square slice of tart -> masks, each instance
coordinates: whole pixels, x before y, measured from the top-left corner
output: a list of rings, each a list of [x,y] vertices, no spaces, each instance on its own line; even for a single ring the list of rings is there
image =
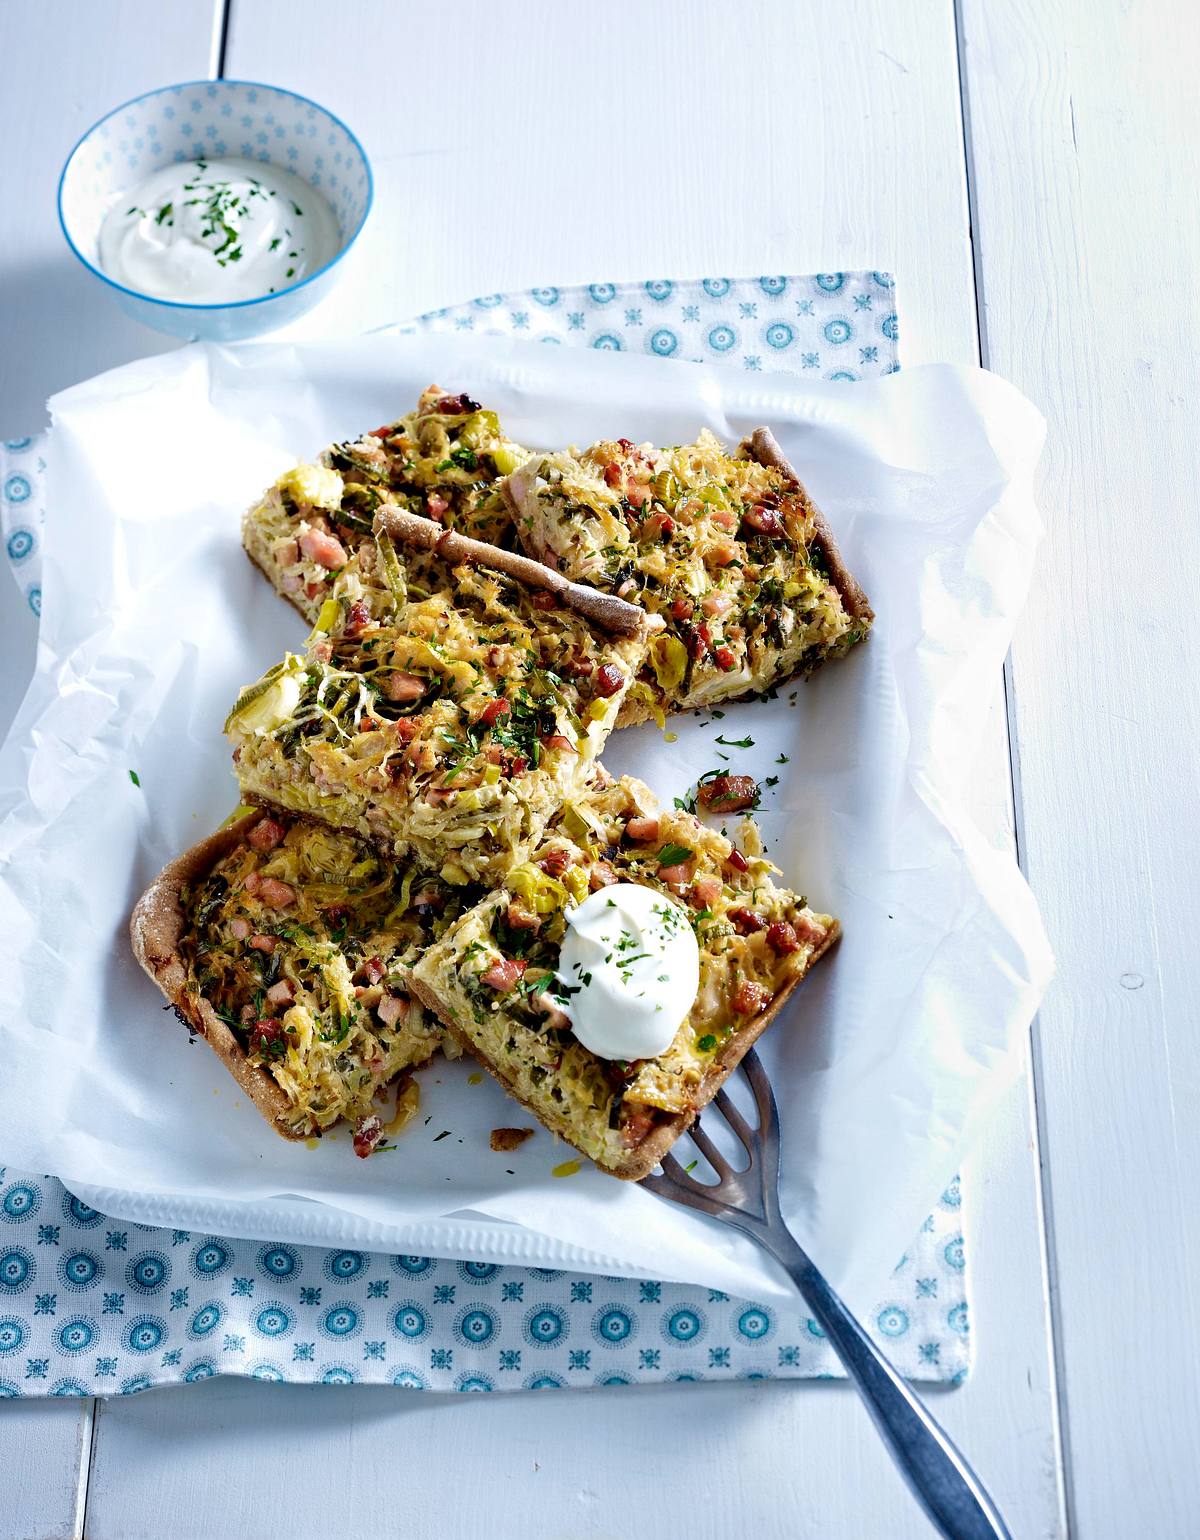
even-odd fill
[[[619,598],[577,585],[530,558],[490,547],[400,509],[379,511],[369,552],[373,573],[349,571],[327,603],[302,655],[291,655],[241,695],[226,723],[244,800],[304,815],[370,839],[388,859],[420,861],[455,882],[489,881],[526,858],[565,798],[585,782],[661,621]]]
[[[406,1072],[426,1062],[444,1043],[440,1022],[409,991],[409,970],[417,957],[472,899],[471,891],[408,867],[383,864],[369,847],[352,837],[304,822],[255,811],[241,816],[170,863],[138,902],[130,922],[134,954],[188,1028],[203,1036],[276,1131],[294,1140],[316,1136],[344,1118],[353,1126],[355,1152],[366,1156],[381,1139],[388,1114],[380,1102],[397,1085],[400,1092],[390,1132],[417,1107],[416,1088],[406,1083]]]
[[[759,428],[732,454],[706,429],[694,443],[663,450],[622,440],[597,443],[580,454],[541,454],[532,457],[502,483],[516,520],[518,540],[526,551],[570,577],[640,604],[666,622],[641,677],[626,699],[620,725],[760,693],[841,654],[866,636],[874,616],[865,595],[845,566],[831,532],[767,428]]]
[[[301,464],[284,474],[244,516],[242,534],[246,552],[280,594],[311,622],[315,621],[338,573],[371,534],[374,512],[385,502],[399,505],[476,538],[501,544],[511,531],[511,511],[499,488],[500,479],[520,465],[528,453],[504,434],[496,414],[464,394],[449,394],[434,384],[423,393],[415,411],[356,440],[329,446],[316,464]]]
[[[628,777],[613,782],[598,768],[591,787],[567,802],[529,862],[510,870],[502,886],[460,917],[424,955],[413,972],[411,988],[503,1085],[548,1127],[613,1175],[636,1180],[649,1173],[711,1098],[816,962],[838,940],[839,922],[772,880],[776,869],[763,857],[755,826],[747,819],[742,828],[742,849],[686,812],[661,810],[644,784]],[[569,915],[579,906],[613,905],[622,883],[650,890],[650,916],[661,916],[664,956],[674,930],[692,928],[699,957],[694,998],[680,999],[690,984],[654,960],[649,965],[663,1004],[680,1021],[673,1038],[659,1053],[639,1059],[602,1056],[582,1044],[581,998],[596,982],[587,970],[564,964]],[[655,945],[621,931],[613,946],[618,970],[659,955]]]

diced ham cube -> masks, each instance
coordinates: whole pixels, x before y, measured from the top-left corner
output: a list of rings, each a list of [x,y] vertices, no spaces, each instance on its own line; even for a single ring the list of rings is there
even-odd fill
[[[715,777],[699,786],[696,794],[698,804],[708,812],[722,814],[740,811],[754,806],[759,796],[759,786],[751,776],[724,774]]]
[[[597,669],[595,679],[595,693],[604,698],[609,698],[618,693],[625,683],[625,676],[622,670],[614,664],[607,663]]]
[[[509,905],[506,912],[506,921],[509,928],[515,930],[538,931],[541,926],[541,920],[537,915],[533,914],[514,903]]]
[[[282,577],[282,587],[286,593],[297,594],[306,587],[302,574],[297,573],[288,573]]]
[[[490,968],[481,975],[481,982],[499,993],[506,993],[512,989],[525,972],[526,964],[522,959],[502,959],[493,963]]]
[[[306,557],[329,569],[344,565],[347,559],[346,550],[335,537],[311,527],[301,535],[299,541],[300,549]]]
[[[556,878],[561,876],[571,864],[571,856],[569,851],[561,847],[550,851],[537,863],[546,874]]]
[[[234,918],[230,923],[230,930],[235,939],[246,940],[251,932],[251,926],[245,918],[239,916]]]
[[[713,592],[705,596],[701,602],[705,614],[711,617],[721,617],[728,613],[733,607],[733,600],[724,594]]]
[[[713,508],[708,515],[712,523],[725,530],[731,532],[737,528],[737,515],[730,510],[722,508]]]
[[[436,492],[429,492],[427,496],[427,508],[430,518],[440,520],[449,507],[449,502],[445,497]]]
[[[371,613],[368,605],[363,600],[357,600],[349,606],[343,628],[343,633],[351,638],[359,636],[366,627],[371,624]]]
[[[623,473],[620,465],[615,462],[611,462],[604,467],[603,476],[607,485],[614,488],[620,486],[623,478]]]
[[[261,879],[258,888],[258,895],[266,905],[276,909],[286,908],[294,902],[296,897],[294,889],[289,885],[276,879],[268,877]]]
[[[681,892],[690,884],[693,868],[689,861],[670,866],[659,866],[658,871],[659,878],[674,891]]]
[[[353,1149],[357,1157],[366,1158],[371,1154],[382,1137],[383,1131],[381,1119],[375,1114],[369,1114],[359,1119],[354,1128],[353,1137]]]
[[[285,826],[270,816],[260,819],[248,833],[247,841],[255,851],[265,852],[274,849],[284,839],[286,832]]]
[[[743,980],[733,995],[731,1002],[732,1009],[739,1015],[757,1015],[772,999],[772,992],[761,984],[748,980]]]
[[[493,727],[500,718],[507,716],[511,713],[511,704],[505,697],[498,697],[490,702],[482,711],[478,719],[484,726]]]
[[[299,559],[299,547],[296,539],[281,541],[274,549],[275,558],[280,565],[286,567],[296,564]]]
[[[589,886],[592,891],[596,891],[603,887],[614,885],[621,880],[615,870],[607,861],[598,860],[592,863],[589,874]]]
[[[542,992],[533,997],[533,1004],[546,1017],[544,1025],[547,1030],[564,1030],[571,1025],[569,1016],[547,992]]]
[[[426,693],[427,681],[419,676],[405,671],[393,671],[383,676],[382,682],[383,691],[388,700],[397,704],[408,704],[421,698]]]
[[[766,939],[769,947],[779,955],[787,955],[799,949],[800,943],[795,927],[786,922],[775,922],[768,927]]]
[[[250,1053],[269,1054],[277,1050],[284,1040],[285,1032],[282,1022],[268,1018],[263,1018],[249,1022],[247,1047]]]
[[[754,531],[772,538],[777,538],[785,533],[785,525],[781,514],[775,509],[760,505],[754,505],[743,513],[743,520]]]
[[[639,509],[644,506],[649,497],[649,490],[645,485],[630,481],[626,483],[625,494],[626,499],[632,508]]]
[[[710,908],[719,899],[723,890],[723,883],[719,877],[711,876],[706,876],[695,879],[691,888],[691,898],[698,908]]]
[[[377,1006],[377,1014],[381,1022],[386,1026],[393,1026],[395,1022],[408,1013],[410,1002],[405,998],[392,994],[385,994]]]
[[[670,615],[677,620],[685,620],[690,619],[694,612],[694,603],[692,599],[681,597],[673,601],[670,607]]]
[[[728,916],[729,920],[733,923],[739,934],[744,935],[752,934],[762,930],[767,927],[767,921],[756,912],[744,907],[730,909]]]
[[[721,567],[728,566],[738,558],[738,548],[730,542],[723,541],[715,544],[709,550],[709,559],[714,566]]]
[[[628,838],[637,843],[647,843],[657,840],[659,835],[659,820],[654,817],[645,817],[639,816],[628,819],[624,830]]]
[[[276,937],[262,933],[257,933],[250,937],[249,946],[267,955],[273,954],[278,944]]]
[[[642,524],[640,533],[644,539],[669,539],[674,532],[676,527],[675,520],[664,512],[659,511],[653,514]]]
[[[821,925],[804,913],[798,913],[792,923],[797,934],[801,939],[814,945],[818,945],[825,941],[828,933],[825,927]]]
[[[290,980],[282,979],[277,982],[267,990],[266,999],[269,1004],[277,1006],[291,1003],[294,998],[294,986]]]

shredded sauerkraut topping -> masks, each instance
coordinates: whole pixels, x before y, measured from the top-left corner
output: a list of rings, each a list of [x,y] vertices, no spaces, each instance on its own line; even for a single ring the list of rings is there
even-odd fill
[[[295,1134],[318,1134],[344,1117],[355,1125],[355,1149],[369,1154],[383,1130],[380,1099],[410,1068],[425,1062],[444,1043],[440,1024],[408,992],[409,967],[476,895],[410,868],[384,865],[363,843],[334,831],[264,815],[230,853],[182,896],[188,921],[181,948],[190,993],[203,998],[230,1028],[251,1061],[267,1070],[287,1095]],[[412,1092],[398,1110],[416,1110]]]
[[[307,813],[370,838],[400,858],[412,853],[459,881],[497,874],[521,859],[591,763],[616,719],[622,698],[645,656],[645,637],[612,639],[546,594],[485,567],[449,564],[433,553],[406,554],[381,537],[360,549],[325,606],[303,656],[292,655],[243,693],[227,721],[243,792],[251,799]]]
[[[693,1109],[707,1071],[732,1033],[769,1007],[776,996],[807,969],[814,953],[826,943],[833,919],[807,909],[805,900],[772,881],[776,868],[759,854],[745,855],[724,836],[686,812],[661,810],[643,783],[626,777],[569,800],[530,861],[511,870],[502,890],[462,917],[417,967],[415,976],[453,1009],[455,1024],[478,1050],[549,1123],[592,1157],[611,1161],[641,1141],[663,1117]],[[605,1060],[584,1049],[570,1029],[572,983],[557,976],[567,910],[596,889],[618,881],[646,884],[687,906],[700,949],[700,981],[696,999],[669,1049],[657,1057],[627,1064]]]
[[[580,454],[551,454],[531,457],[505,484],[518,514],[518,534],[524,548],[570,577],[614,593],[662,616],[665,624],[622,717],[632,721],[670,709],[698,707],[768,687],[776,680],[806,671],[864,637],[868,623],[850,616],[826,569],[812,505],[778,470],[730,453],[706,429],[693,444],[662,450],[624,440],[600,442]]]
[[[396,504],[488,543],[503,544],[511,534],[511,514],[498,482],[522,463],[528,453],[504,434],[496,414],[463,394],[449,394],[433,385],[422,394],[416,410],[353,441],[332,445],[321,454],[319,465],[303,464],[284,474],[245,517],[243,539],[250,553],[272,582],[314,622],[342,567],[371,535],[373,515],[382,502]]]

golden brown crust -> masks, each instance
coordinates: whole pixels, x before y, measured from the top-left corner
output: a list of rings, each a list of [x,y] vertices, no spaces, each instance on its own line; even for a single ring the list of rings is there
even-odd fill
[[[493,1152],[512,1152],[534,1134],[533,1127],[523,1126],[521,1127],[499,1127],[491,1130],[490,1139],[490,1147]]]
[[[817,543],[821,550],[832,582],[839,594],[847,612],[859,620],[868,622],[874,619],[874,613],[863,589],[846,566],[827,520],[811,500],[798,475],[786,457],[771,431],[765,427],[758,427],[742,442],[739,449],[749,458],[782,474],[812,510]]]
[[[834,919],[821,945],[811,954],[805,973],[792,981],[772,999],[770,1006],[731,1035],[715,1058],[700,1086],[694,1107],[687,1112],[674,1115],[659,1124],[618,1164],[607,1165],[595,1162],[600,1168],[621,1179],[638,1181],[652,1172],[672,1146],[713,1098],[744,1056],[784,1007],[796,987],[808,977],[812,968],[840,938],[840,923]],[[480,1056],[468,1036],[457,1027],[450,1012],[434,991],[417,978],[410,980],[409,990],[428,1008],[436,1013],[446,1028],[482,1065],[512,1097],[537,1115],[530,1103],[520,1096],[498,1066]],[[569,1132],[556,1130],[569,1142]]]
[[[527,556],[509,552],[446,529],[441,524],[387,504],[375,513],[374,532],[387,534],[393,541],[434,552],[451,563],[468,562],[493,569],[528,587],[551,592],[560,602],[608,632],[623,636],[640,636],[661,628],[662,622],[631,603],[584,585],[573,583],[553,569]]]
[[[264,567],[243,543],[243,550],[253,566],[261,573],[276,594],[287,602],[301,617],[310,628],[312,624],[311,618],[307,615],[294,596],[290,596],[281,590]]]
[[[180,1019],[208,1042],[245,1093],[277,1132],[290,1140],[304,1137],[285,1126],[292,1113],[285,1093],[265,1069],[251,1063],[228,1025],[216,1014],[206,999],[186,991],[187,972],[179,948],[188,921],[182,906],[182,889],[203,877],[238,844],[261,815],[254,812],[221,829],[170,862],[137,901],[129,923],[133,953],[148,976],[154,980]]]

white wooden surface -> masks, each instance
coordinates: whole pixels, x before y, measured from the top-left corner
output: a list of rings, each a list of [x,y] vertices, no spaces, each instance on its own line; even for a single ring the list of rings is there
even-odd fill
[[[489,290],[571,280],[886,265],[900,275],[906,361],[979,359],[975,280],[979,276],[984,360],[1031,394],[1051,416],[1046,505],[1052,536],[1009,679],[1023,854],[1061,957],[1060,980],[1036,1033],[1037,1124],[1028,1085],[1012,1097],[965,1168],[978,1364],[966,1386],[938,1398],[938,1411],[988,1479],[1018,1539],[1065,1534],[1064,1478],[1078,1536],[1193,1535],[1198,1504],[1196,1233],[1188,1178],[1197,1171],[1197,1001],[1185,940],[1195,921],[1197,707],[1181,686],[1197,672],[1187,597],[1197,349],[1195,111],[1185,64],[1198,39],[1191,4],[1096,6],[1073,0],[863,0],[758,0],[733,10],[712,0],[486,1],[412,9],[383,0],[232,0],[225,73],[274,81],[318,97],[362,133],[379,174],[379,212],[349,281],[298,332],[348,331]],[[928,1535],[845,1386],[688,1386],[498,1398],[454,1398],[212,1382],[90,1406],[0,1405],[0,1537],[322,1534],[596,1540],[688,1516],[695,1535],[895,1540]],[[48,390],[162,345],[121,318],[57,244],[51,193],[59,162],[80,129],[128,94],[213,70],[222,17],[207,0],[172,6],[169,25],[149,0],[58,1],[5,9],[6,90],[0,97],[0,193],[30,214],[0,251],[0,432],[30,427]],[[978,815],[998,842],[1011,839],[1007,745],[1000,713],[980,761]],[[19,674],[11,597],[0,588],[0,726]],[[1055,1337],[1046,1303],[1043,1248],[1052,1264]],[[1040,1209],[1038,1138],[1051,1209]],[[440,65],[407,67],[408,48]],[[462,238],[464,213],[483,235]]]
[[[1197,402],[1200,397],[1198,106],[1193,67],[1200,54],[1200,7],[1187,3],[1096,8],[1089,0],[964,0],[966,55],[986,361],[1040,403],[1052,422],[1043,501],[1051,533],[1011,662],[1025,862],[1059,957],[1059,978],[1039,1021],[1037,1079],[1052,1235],[1055,1317],[1073,1509],[1079,1535],[1185,1536],[1200,1533],[1200,1309],[1196,1186],[1200,1163],[1200,976],[1196,973],[1200,831],[1195,799],[1200,776],[1200,637],[1195,626]]]

